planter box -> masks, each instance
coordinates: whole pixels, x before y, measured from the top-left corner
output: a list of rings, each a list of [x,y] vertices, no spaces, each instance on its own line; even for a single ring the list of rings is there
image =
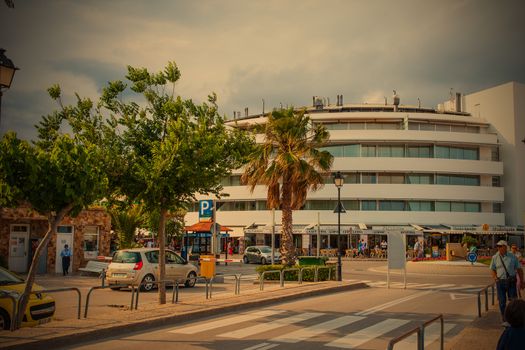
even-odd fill
[[[324,257],[306,256],[300,256],[299,255],[298,260],[300,266],[318,265],[322,265],[322,266],[326,265],[326,261],[328,260],[328,257]]]

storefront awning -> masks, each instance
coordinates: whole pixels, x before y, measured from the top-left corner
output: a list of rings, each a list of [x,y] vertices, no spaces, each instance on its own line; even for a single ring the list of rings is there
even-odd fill
[[[212,222],[199,222],[190,226],[186,226],[184,229],[185,231],[198,232],[211,232],[212,224]],[[220,232],[224,232],[233,231],[231,228],[217,224],[218,231]]]

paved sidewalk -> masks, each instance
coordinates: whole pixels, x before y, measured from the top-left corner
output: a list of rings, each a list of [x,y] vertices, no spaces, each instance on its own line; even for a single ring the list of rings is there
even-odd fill
[[[473,323],[461,331],[457,336],[452,339],[446,348],[448,350],[462,350],[466,349],[487,350],[492,350],[496,349],[499,338],[503,331],[503,327],[501,325],[501,317],[496,304],[489,312],[484,314],[481,318],[477,318]]]

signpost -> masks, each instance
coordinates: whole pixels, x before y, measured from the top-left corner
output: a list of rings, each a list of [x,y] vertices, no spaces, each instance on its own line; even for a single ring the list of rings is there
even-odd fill
[[[469,252],[467,255],[467,260],[473,265],[477,260],[477,253],[475,252]]]
[[[388,238],[388,256],[387,279],[387,288],[390,288],[390,269],[402,269],[404,272],[404,287],[406,290],[406,236],[399,231],[391,231],[387,232]]]

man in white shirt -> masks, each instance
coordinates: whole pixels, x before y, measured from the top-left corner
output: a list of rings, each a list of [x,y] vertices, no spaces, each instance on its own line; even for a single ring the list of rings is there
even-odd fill
[[[503,320],[504,318],[504,313],[507,302],[507,295],[509,300],[517,298],[517,281],[516,276],[519,275],[521,283],[520,288],[524,287],[523,278],[523,271],[516,257],[511,253],[506,251],[508,246],[506,241],[501,240],[497,243],[498,251],[492,258],[490,267],[492,276],[496,283],[500,310]]]

